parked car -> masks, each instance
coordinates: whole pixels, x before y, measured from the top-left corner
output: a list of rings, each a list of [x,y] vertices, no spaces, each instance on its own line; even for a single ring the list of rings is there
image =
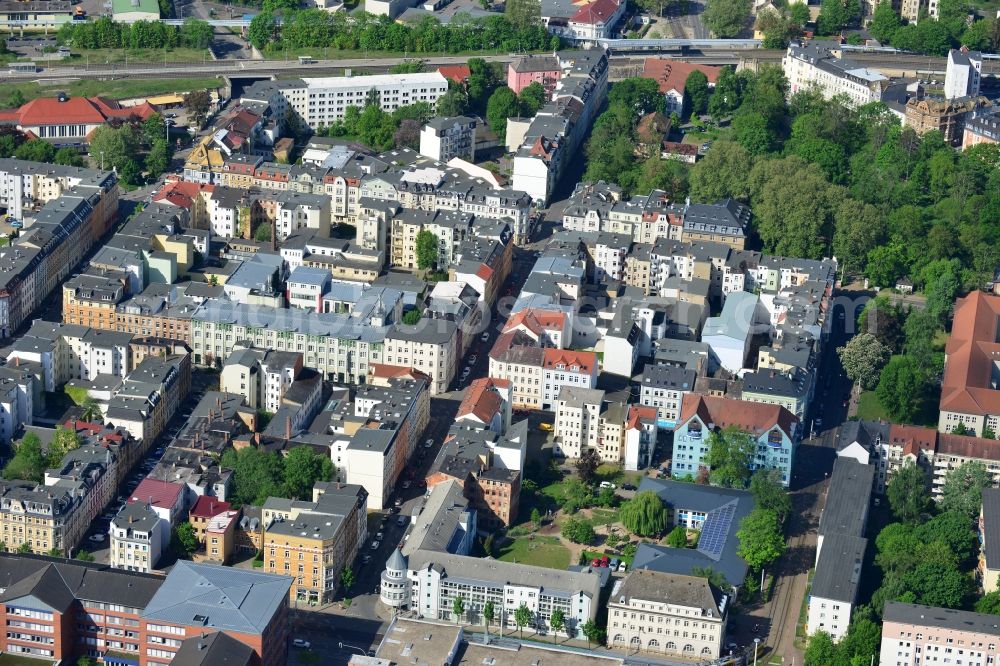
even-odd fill
[[[106,539],[106,535],[102,533],[97,533],[90,536],[89,540],[96,543],[103,543]]]
[[[433,439],[427,439],[424,444],[425,449],[426,448],[432,448],[434,444]]]
[[[551,424],[547,423],[541,423],[538,427],[541,431],[549,432],[553,430],[553,426]]]
[[[379,531],[375,536],[375,538],[377,541],[381,541],[383,538],[383,532]]]
[[[621,489],[628,491],[634,491],[638,489],[635,485],[626,483],[621,486]]]
[[[407,518],[405,515],[402,515],[398,516],[397,521],[396,521],[399,526],[405,526],[407,522]]]
[[[616,485],[613,483],[607,481],[603,481],[598,485],[602,489],[616,489]]]
[[[408,480],[407,480],[403,482],[402,487],[405,490],[410,488],[412,483]]]
[[[613,570],[617,570],[619,565],[620,565],[621,561],[619,558],[612,558],[610,561],[610,568]]]
[[[475,365],[475,364],[478,360],[478,356],[474,354],[469,358],[469,364],[470,366]]]
[[[364,554],[361,558],[361,562],[366,565],[370,563],[372,559],[371,555],[367,554]]]
[[[618,572],[626,572],[627,570],[627,564],[625,561],[621,561],[618,566],[617,569]]]
[[[371,543],[371,550],[378,550],[381,544],[381,542],[377,540],[376,540]]]
[[[293,639],[292,643],[294,647],[304,649],[310,649],[312,644],[308,641],[301,639]]]

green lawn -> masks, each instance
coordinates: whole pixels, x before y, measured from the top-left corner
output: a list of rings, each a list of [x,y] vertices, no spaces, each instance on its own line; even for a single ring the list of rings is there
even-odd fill
[[[43,85],[33,82],[27,82],[14,84],[10,83],[0,86],[0,108],[10,108],[10,96],[18,89],[27,100],[43,97],[54,96],[61,91],[73,96],[91,96],[100,95],[112,98],[122,98],[206,89],[213,89],[224,85],[222,79],[211,77],[197,78],[157,79],[148,80],[132,79],[111,81],[81,80],[60,84],[49,84]]]
[[[188,62],[211,62],[212,58],[207,49],[203,50],[180,47],[169,49],[83,49],[73,48],[71,57],[57,62],[62,65],[99,65],[107,63],[137,63]]]
[[[570,552],[566,547],[562,546],[557,538],[534,535],[533,540],[526,537],[521,537],[508,542],[500,549],[499,560],[546,567],[560,570],[564,570],[570,565]]]
[[[889,420],[889,417],[879,402],[874,391],[865,391],[861,393],[858,408],[857,416],[859,420]]]

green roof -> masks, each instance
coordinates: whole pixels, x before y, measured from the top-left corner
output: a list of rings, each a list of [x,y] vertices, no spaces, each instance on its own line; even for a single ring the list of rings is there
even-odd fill
[[[159,4],[157,0],[112,0],[112,10],[113,14],[119,14],[139,12],[154,14],[156,19],[160,18]]]

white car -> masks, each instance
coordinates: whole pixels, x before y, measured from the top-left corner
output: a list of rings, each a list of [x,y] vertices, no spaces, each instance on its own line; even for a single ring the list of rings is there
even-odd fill
[[[489,334],[488,332],[484,332],[481,337],[481,339],[484,343],[485,342],[489,340]]]
[[[90,541],[98,543],[104,542],[106,539],[106,535],[102,533],[97,533],[90,536],[89,539]]]
[[[294,639],[292,642],[293,646],[297,648],[308,649],[311,647],[311,642],[301,639]]]
[[[432,439],[427,439],[424,444],[425,449],[426,448],[432,448],[434,443]]]
[[[469,364],[470,366],[475,365],[478,360],[478,356],[474,354],[469,358]]]
[[[372,550],[376,550],[380,547],[381,543],[381,542],[376,540],[372,542],[371,547]]]
[[[613,483],[605,481],[604,481],[599,484],[600,489],[615,489],[616,485]]]

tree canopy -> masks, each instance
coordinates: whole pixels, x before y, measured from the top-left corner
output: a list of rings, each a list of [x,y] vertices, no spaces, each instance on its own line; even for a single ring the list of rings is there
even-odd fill
[[[648,537],[660,535],[665,531],[667,524],[667,509],[658,495],[652,491],[643,491],[636,494],[634,498],[624,503],[620,510],[622,524],[633,534]]]
[[[733,488],[746,488],[751,476],[751,464],[756,451],[757,443],[754,436],[733,426],[713,432],[709,438],[709,448],[706,461],[710,469],[710,479],[713,484]]]

